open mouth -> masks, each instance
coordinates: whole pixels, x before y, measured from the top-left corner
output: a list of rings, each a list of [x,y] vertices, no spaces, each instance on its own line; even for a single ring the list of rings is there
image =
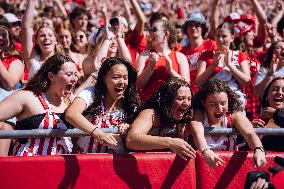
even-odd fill
[[[125,90],[125,88],[115,88],[115,92],[118,94],[123,94]]]
[[[280,53],[280,57],[284,58],[284,51]]]
[[[51,45],[53,43],[50,41],[46,42],[45,41],[43,45],[46,47]]]
[[[66,84],[65,91],[68,91],[66,92],[71,93],[73,88],[74,88],[74,84],[68,84],[67,86]]]
[[[283,103],[284,101],[284,99],[281,97],[276,97],[275,99],[274,97],[274,102],[277,103]]]
[[[188,108],[179,108],[177,111],[178,114],[183,114],[187,112]]]
[[[214,113],[215,118],[220,119],[223,115],[223,113]]]

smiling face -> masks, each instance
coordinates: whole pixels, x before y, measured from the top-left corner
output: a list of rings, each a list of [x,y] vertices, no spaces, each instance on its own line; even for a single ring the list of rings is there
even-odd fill
[[[251,31],[247,32],[244,36],[244,41],[245,45],[249,47],[253,47],[254,45],[254,41],[255,35],[254,31]]]
[[[111,97],[113,99],[117,99],[123,96],[126,89],[128,85],[128,71],[126,66],[122,64],[117,64],[113,66],[112,66],[106,75],[104,80],[107,88],[107,97]]]
[[[227,93],[223,92],[218,93],[216,92],[215,92],[211,94],[208,94],[205,100],[206,101],[202,101],[203,106],[207,113],[209,120],[210,120],[215,123],[217,123],[221,121],[221,120],[226,114],[228,110],[228,98]]]
[[[109,34],[110,38],[110,42],[109,49],[108,49],[111,54],[116,54],[118,50],[118,44],[117,39],[114,33],[110,31],[110,36]]]
[[[36,42],[39,46],[42,52],[48,54],[52,52],[54,52],[55,48],[56,43],[57,45],[56,37],[53,30],[47,27],[43,27],[38,31],[36,39]]]
[[[78,70],[76,64],[72,62],[67,62],[63,64],[61,70],[56,74],[50,73],[49,71],[49,78],[51,82],[51,88],[52,86],[54,90],[58,90],[57,91],[60,96],[65,96],[69,95],[73,92],[75,84],[77,83],[78,79]]]
[[[231,43],[233,42],[233,38],[229,30],[227,29],[217,29],[216,32],[216,37],[215,35],[216,42],[218,46],[219,49],[227,49],[229,48]]]
[[[7,30],[4,28],[0,27],[0,53],[1,53],[6,50],[9,46],[10,45],[9,34],[8,30]]]
[[[281,79],[274,81],[271,86],[268,92],[268,100],[270,107],[277,109],[279,109],[284,108],[284,79]]]
[[[181,86],[177,91],[177,93],[173,101],[172,110],[172,114],[174,119],[177,121],[181,120],[186,112],[187,112],[191,105],[191,99],[192,95],[189,87]]]

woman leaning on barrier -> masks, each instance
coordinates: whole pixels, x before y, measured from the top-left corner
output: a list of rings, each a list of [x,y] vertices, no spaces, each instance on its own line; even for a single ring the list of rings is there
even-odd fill
[[[82,91],[70,106],[66,113],[66,120],[76,127],[90,134],[92,136],[81,137],[78,142],[80,153],[94,153],[99,152],[120,153],[127,152],[123,144],[121,135],[125,134],[136,113],[140,103],[138,92],[136,86],[137,73],[130,63],[124,59],[116,57],[112,57],[107,59],[103,62],[98,74],[97,81],[95,88],[89,87]],[[104,133],[100,128],[118,128],[120,134]]]
[[[162,150],[169,149],[177,154],[184,159],[196,158],[196,152],[187,142],[189,134],[189,127],[188,123],[190,122],[192,109],[191,108],[191,89],[189,85],[185,80],[176,78],[171,78],[161,85],[154,95],[143,105],[139,114],[134,121],[128,133],[126,143],[127,147],[134,150]],[[209,166],[221,165],[223,162],[213,151],[211,158],[205,159]],[[175,135],[169,135],[164,132],[169,128],[171,129],[176,128],[179,132]],[[158,136],[151,135],[147,133],[153,128],[158,128],[159,131]]]
[[[198,93],[194,96],[193,101],[194,114],[191,123],[194,140],[196,141],[198,147],[203,150],[201,152],[205,159],[211,157],[212,150],[237,150],[238,146],[236,142],[236,136],[228,136],[224,135],[218,136],[213,136],[207,135],[204,140],[204,127],[223,128],[231,127],[235,127],[241,134],[244,137],[251,149],[254,149],[254,158],[256,166],[264,166],[266,162],[264,149],[260,140],[254,131],[251,123],[245,115],[241,111],[242,107],[238,97],[232,90],[226,82],[215,79],[211,79],[206,82]],[[208,144],[210,148],[207,147],[207,143]]]
[[[16,116],[17,120],[16,126],[16,130],[45,129],[66,129],[71,126],[64,120],[63,115],[72,98],[73,89],[77,81],[77,73],[78,71],[76,65],[71,58],[62,55],[56,54],[47,59],[40,69],[31,79],[23,90],[19,90],[6,98],[0,103],[0,122]],[[13,155],[20,156],[47,155],[51,155],[71,153],[73,145],[69,137],[53,137],[47,138],[32,138],[18,139],[13,150]]]

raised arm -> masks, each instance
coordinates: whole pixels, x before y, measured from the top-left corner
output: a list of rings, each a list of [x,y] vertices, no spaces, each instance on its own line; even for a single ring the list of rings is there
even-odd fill
[[[257,30],[258,39],[260,39],[262,44],[263,44],[266,38],[266,32],[264,32],[265,30],[265,24],[267,23],[267,19],[265,11],[263,9],[259,3],[258,0],[250,0],[254,8],[256,15],[258,19],[259,23]]]
[[[36,2],[38,1],[34,0],[28,0],[28,1],[25,13],[23,18],[21,28],[22,26],[21,33],[21,37],[22,43],[24,48],[23,49],[24,60],[27,68],[29,71],[30,67],[30,61],[29,61],[31,57],[33,46],[33,29],[32,25],[33,19],[33,11],[35,8]]]
[[[277,25],[278,23],[284,15],[284,3],[280,1],[277,1],[276,6],[277,6],[276,9],[276,15],[272,18],[271,23],[276,29],[277,27]]]
[[[137,0],[130,0],[131,4],[133,8],[134,13],[136,17],[137,22],[135,26],[135,30],[140,34],[138,35],[142,35],[142,33],[144,30],[144,26],[146,22],[147,21],[145,16],[138,3]]]
[[[166,149],[170,149],[176,153],[184,159],[188,159],[195,158],[195,152],[189,144],[183,140],[178,138],[155,136],[148,135],[148,133],[152,127],[159,124],[159,121],[153,109],[146,109],[139,113],[138,117],[134,121],[128,133],[126,141],[126,146],[131,149],[138,150],[151,150]]]
[[[61,0],[55,0],[53,1],[55,5],[56,7],[57,5],[58,9],[64,18],[64,19],[68,18],[68,15],[63,5]]]
[[[18,82],[19,82],[24,71],[24,65],[22,61],[18,59],[16,60],[15,60],[10,64],[8,69],[7,70],[0,59],[0,82],[3,87],[7,90],[9,91],[13,89]]]
[[[215,36],[216,28],[218,27],[219,23],[220,12],[219,7],[221,0],[213,0],[213,2],[212,6],[213,6],[211,11],[211,15],[209,19],[210,24],[211,28],[210,27],[211,36]]]

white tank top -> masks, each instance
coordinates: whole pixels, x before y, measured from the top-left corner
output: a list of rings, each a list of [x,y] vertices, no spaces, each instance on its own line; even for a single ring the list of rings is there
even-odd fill
[[[36,55],[35,58],[34,58],[30,60],[31,64],[31,66],[28,73],[28,80],[30,80],[37,72],[40,68],[42,64],[41,65],[39,61],[40,59],[40,55]]]

